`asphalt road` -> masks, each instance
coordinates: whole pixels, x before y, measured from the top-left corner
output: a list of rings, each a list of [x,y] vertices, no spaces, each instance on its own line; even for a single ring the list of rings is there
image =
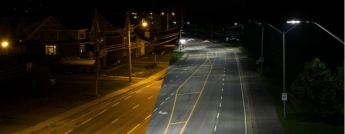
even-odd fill
[[[59,121],[53,124],[49,127],[43,128],[34,133],[57,133],[62,134],[85,133],[90,133],[94,134],[101,133],[103,134],[108,133],[131,133],[135,134],[140,133],[145,133],[157,96],[163,80],[160,80],[153,82],[146,86],[117,97],[94,106],[80,112],[74,115]]]
[[[185,60],[177,65],[169,68],[166,75],[159,95],[148,127],[146,133],[151,134],[184,134],[199,133],[207,134],[216,133],[237,133],[246,134],[248,129],[247,126],[247,116],[246,107],[248,107],[246,94],[244,90],[241,75],[241,68],[237,54],[238,50],[234,49],[230,50],[222,46],[212,43],[205,43],[199,40],[187,42],[186,48],[182,50],[187,56]]]

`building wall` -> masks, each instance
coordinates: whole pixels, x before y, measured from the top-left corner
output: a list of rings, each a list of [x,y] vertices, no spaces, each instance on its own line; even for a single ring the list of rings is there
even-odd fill
[[[28,54],[37,55],[44,55],[45,53],[45,45],[43,44],[29,44],[27,45],[26,46],[26,51]]]
[[[59,44],[57,48],[58,50],[58,55],[63,57],[78,56],[80,55],[80,44]]]

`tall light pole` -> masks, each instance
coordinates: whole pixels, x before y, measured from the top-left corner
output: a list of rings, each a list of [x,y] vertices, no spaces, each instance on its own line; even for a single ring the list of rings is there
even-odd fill
[[[234,23],[234,25],[239,26],[241,26],[241,34],[243,34],[243,25],[236,23]]]
[[[262,30],[262,34],[261,32],[262,36],[261,41],[261,54],[260,58],[261,68],[261,75],[263,72],[263,64],[264,60],[263,53],[263,44],[264,32],[264,28],[265,27],[261,26]]]
[[[95,57],[96,63],[96,68],[95,72],[96,70],[95,87],[95,94],[97,97],[98,93],[98,73],[100,64],[99,61],[99,44],[97,39],[98,39],[97,35],[98,29],[97,30],[98,25],[97,14],[97,8],[95,8],[95,14],[94,21],[93,26],[94,24],[94,38],[96,50],[95,49],[96,53],[95,52],[96,56],[96,59]]]
[[[285,32],[283,32],[279,30],[270,24],[266,23],[261,23],[260,25],[264,24],[269,26],[271,27],[283,35],[283,92],[282,96],[286,94],[286,76],[285,61],[285,34],[287,33],[295,27],[298,25],[295,25]],[[283,101],[283,105],[284,119],[286,116],[286,108],[285,104],[286,106],[284,99]]]
[[[129,81],[133,80],[131,78],[132,69],[131,54],[131,39],[130,41],[131,34],[131,30],[133,30],[141,24],[139,24],[136,26],[132,28],[131,27],[129,16],[129,10],[127,13],[126,27],[127,33],[128,50],[128,54],[129,70]],[[145,28],[147,25],[147,23],[146,22],[142,22],[142,24]]]
[[[319,24],[315,22],[311,21],[288,21],[286,22],[292,24],[307,23],[311,23],[317,26],[323,30],[337,40],[343,44],[344,44],[344,41],[340,38],[330,32]]]
[[[212,40],[213,34],[213,24],[206,24],[211,26],[211,35],[210,36]]]
[[[179,40],[180,46],[179,44],[180,50],[181,53],[182,45],[182,40],[181,42],[182,37],[182,33],[183,27],[185,24],[189,24],[189,22],[186,22],[182,24],[180,30],[180,36]]]
[[[259,59],[260,60],[261,68],[260,67],[261,71],[261,75],[263,72],[263,64],[264,60],[263,53],[263,47],[264,33],[264,26],[261,25],[261,23],[259,23],[255,21],[253,21],[261,27],[261,33],[262,31],[261,36],[261,55]]]
[[[286,92],[286,72],[285,65],[286,67],[285,62],[285,35],[291,30],[295,27],[302,22],[307,23],[312,23],[319,27],[329,34],[337,40],[343,44],[344,44],[343,40],[340,38],[336,36],[330,32],[326,29],[322,27],[322,26],[315,22],[309,21],[287,21],[287,23],[294,24],[296,24],[285,32],[283,32],[279,30],[270,24],[266,23],[259,23],[260,25],[265,24],[271,27],[283,35],[283,94],[287,95]],[[284,108],[283,109],[284,113],[284,117],[285,119],[286,115],[285,100],[284,102],[283,100],[284,104]]]
[[[195,35],[196,37],[194,38],[197,38],[197,34],[198,28],[197,30],[197,25],[195,25],[196,29],[195,27]]]

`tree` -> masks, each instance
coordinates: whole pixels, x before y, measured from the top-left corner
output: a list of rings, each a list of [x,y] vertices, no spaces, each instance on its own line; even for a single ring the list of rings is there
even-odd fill
[[[299,74],[298,78],[292,83],[291,90],[293,95],[296,100],[306,108],[310,113],[317,114],[322,114],[324,118],[327,114],[334,113],[338,112],[339,106],[341,107],[339,103],[343,103],[343,100],[339,100],[339,96],[343,96],[343,93],[339,94],[339,91],[343,91],[343,87],[341,87],[341,80],[338,80],[339,75],[334,75],[330,70],[325,67],[327,66],[318,59],[320,58],[316,58],[311,62],[305,63],[304,69],[302,74]]]

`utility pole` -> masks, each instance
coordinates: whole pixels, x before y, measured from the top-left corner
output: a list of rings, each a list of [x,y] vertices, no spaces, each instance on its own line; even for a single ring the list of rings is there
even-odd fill
[[[166,31],[170,30],[169,29],[169,21],[170,23],[169,17],[169,13],[165,14],[167,15],[167,30]]]
[[[97,17],[97,8],[96,6],[95,10],[94,25],[93,23],[94,29],[94,38],[96,39],[94,39],[96,47],[96,59],[95,57],[96,63],[96,72],[95,87],[95,94],[97,97],[98,93],[98,77],[99,61],[99,45],[97,39],[98,38],[97,35],[97,28],[98,24]]]
[[[129,81],[131,81],[132,66],[131,59],[131,43],[130,38],[131,28],[129,16],[129,9],[127,12],[127,19],[126,21],[127,25],[126,23],[127,28],[126,26],[127,31],[127,35],[128,47],[128,56],[129,60],[128,58],[129,64]]]

